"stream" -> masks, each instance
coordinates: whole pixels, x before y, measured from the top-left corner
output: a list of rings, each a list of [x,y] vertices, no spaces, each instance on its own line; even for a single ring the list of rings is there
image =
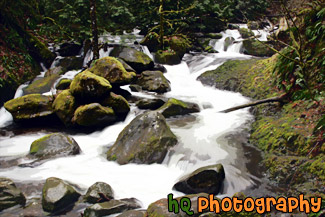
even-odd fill
[[[119,165],[106,159],[106,152],[114,143],[118,135],[135,117],[143,112],[136,107],[134,103],[130,104],[131,110],[125,120],[92,133],[80,133],[64,132],[71,135],[79,145],[82,151],[81,155],[54,159],[34,168],[16,166],[7,168],[0,168],[0,177],[7,177],[18,183],[30,183],[42,181],[50,177],[57,177],[78,185],[84,193],[89,186],[99,181],[108,183],[112,188],[117,199],[134,197],[141,201],[143,208],[147,208],[149,204],[162,198],[166,198],[169,193],[173,193],[176,197],[184,194],[172,190],[173,185],[184,175],[189,173],[200,167],[221,163],[225,169],[226,177],[221,196],[231,196],[237,192],[258,187],[261,183],[261,178],[254,171],[257,166],[248,167],[259,154],[257,150],[250,151],[253,159],[246,159],[247,151],[242,145],[241,136],[245,140],[248,135],[250,124],[254,118],[247,108],[226,114],[218,111],[249,102],[249,99],[238,93],[220,90],[212,87],[204,86],[196,78],[204,72],[216,68],[229,59],[247,59],[252,57],[241,53],[242,44],[238,30],[228,30],[223,33],[223,38],[217,41],[210,42],[219,53],[213,54],[186,54],[181,64],[172,66],[165,65],[168,72],[164,74],[171,84],[171,92],[164,93],[162,97],[179,99],[184,101],[196,103],[200,106],[201,112],[181,117],[166,119],[178,140],[178,144],[169,151],[162,164],[142,165],[133,164]],[[17,159],[24,156],[29,152],[30,144],[35,140],[56,130],[52,129],[42,129],[38,131],[28,131],[16,134],[9,132],[0,134],[0,160],[7,159]],[[12,116],[2,107],[0,113],[0,125],[2,132],[6,132],[7,127],[12,123]],[[238,42],[231,45],[224,51],[224,39],[229,36],[234,38]],[[138,93],[131,92],[133,95],[145,98],[153,98],[155,94],[146,92]],[[80,71],[69,71],[62,77],[71,78]],[[261,39],[266,39],[267,31],[255,32],[256,35],[261,34]],[[15,97],[21,96],[24,85],[18,89]],[[108,56],[110,50],[100,52],[101,57]],[[130,91],[129,86],[122,86],[123,89]],[[92,58],[90,52],[85,58]],[[148,50],[144,48],[145,52],[149,54]],[[25,163],[22,159],[18,163]]]

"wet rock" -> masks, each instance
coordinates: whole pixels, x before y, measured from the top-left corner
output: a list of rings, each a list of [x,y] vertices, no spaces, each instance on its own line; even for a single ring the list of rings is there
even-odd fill
[[[89,187],[85,196],[84,195],[84,199],[86,202],[94,204],[97,203],[112,199],[114,198],[113,193],[113,191],[110,185],[106,183],[102,182],[96,182],[96,183]]]
[[[178,214],[173,213],[168,211],[168,200],[165,198],[163,198],[149,205],[149,206],[147,210],[147,217],[155,217],[159,216],[170,217],[175,217],[180,216],[184,217],[189,216],[184,212],[180,209]],[[198,209],[198,197],[204,197],[209,198],[208,194],[204,193],[187,195],[183,196],[186,197],[190,199],[191,203],[191,211],[195,212],[193,213],[195,214],[191,216],[199,216],[200,214],[197,209]],[[184,197],[180,197],[176,198],[173,199],[177,200],[180,204],[180,200]],[[204,210],[203,212],[204,212],[208,210]]]
[[[120,117],[124,117],[129,113],[130,109],[129,103],[127,101],[123,96],[115,94],[116,93],[110,92],[110,96],[105,99],[101,102],[101,105],[111,107],[114,111],[115,114]]]
[[[54,112],[52,108],[52,101],[51,97],[47,96],[44,96],[40,94],[30,94],[10,100],[4,104],[4,107],[12,114],[15,121],[33,120],[34,119],[48,117],[55,113]]]
[[[205,35],[209,38],[214,39],[221,39],[223,37],[221,33],[208,33]]]
[[[154,111],[150,111],[138,116],[127,126],[124,129],[119,135],[116,141],[112,147],[108,150],[107,155],[107,159],[115,161],[120,164],[135,163],[140,164],[144,164],[161,163],[165,157],[167,153],[169,147],[176,145],[177,141],[176,136],[172,132],[167,124],[165,119],[162,115]]]
[[[61,66],[62,67],[64,72],[66,72],[72,70],[77,70],[82,68],[83,64],[83,57],[75,56],[71,56],[69,57],[65,57],[58,60],[57,66]]]
[[[185,114],[200,112],[199,106],[197,104],[193,103],[186,102],[172,98],[170,98],[164,105],[157,110],[159,112],[166,118],[173,116],[182,115],[187,115]]]
[[[167,92],[171,90],[168,80],[165,77],[162,72],[158,71],[145,71],[143,72],[142,72],[140,77],[137,82],[137,84],[141,86],[143,90],[147,90],[147,91],[159,93],[163,93]]]
[[[135,69],[137,73],[141,73],[143,71],[152,69],[154,67],[154,63],[152,59],[147,55],[144,53],[132,48],[123,46],[117,46],[111,51],[110,55],[114,57],[118,57],[122,59],[129,65],[134,69]]]
[[[190,49],[190,43],[189,43],[187,38],[186,37],[176,36],[172,36],[168,38],[168,44],[170,48],[171,49],[176,52],[176,53],[181,60],[189,47]]]
[[[61,133],[52,133],[54,134],[47,135],[41,138],[36,140],[31,144],[30,151],[28,156],[31,158],[36,158],[40,160],[49,159],[66,156],[75,155],[79,154],[81,151],[79,146],[73,138],[69,136],[65,135]]]
[[[199,38],[197,41],[198,46],[202,48],[202,50],[205,50],[210,44],[210,42],[211,38]]]
[[[220,191],[223,181],[225,177],[224,167],[220,164],[216,164],[218,165],[214,165],[200,168],[191,173],[192,174],[187,175],[180,179],[180,181],[174,185],[173,189],[182,192],[186,194],[200,193],[201,192],[212,194],[218,194]]]
[[[135,77],[137,75],[133,72],[128,72],[123,66],[123,64],[113,57],[105,57],[96,61],[94,65],[88,70],[96,75],[103,77],[109,81],[112,85],[119,86],[125,85],[131,83],[131,82]]]
[[[243,43],[244,53],[250,55],[262,57],[268,56],[272,56],[275,52],[266,46],[256,40],[252,39],[248,39],[250,40],[245,40]]]
[[[152,71],[161,71],[162,73],[166,73],[167,71],[167,69],[161,64],[155,63],[154,68],[153,67]]]
[[[52,87],[59,78],[59,75],[55,74],[54,74],[47,77],[40,78],[36,78],[32,83],[23,90],[24,94],[25,95],[38,93],[40,94],[45,93],[50,91]]]
[[[98,127],[107,126],[115,122],[117,118],[112,108],[102,106],[98,103],[91,103],[93,104],[84,105],[77,108],[74,114],[74,116],[72,120],[75,124],[76,123],[81,126],[88,127]]]
[[[74,96],[79,100],[85,102],[94,102],[97,100],[102,99],[109,95],[110,91],[112,87],[109,81],[102,77],[96,75],[86,70],[86,71],[80,73],[75,77],[70,86],[70,90],[73,96]]]
[[[118,217],[146,217],[146,211],[140,210],[132,210],[124,212],[123,213],[117,216]]]
[[[136,71],[122,59],[121,58],[117,58],[118,61],[120,61],[127,72],[132,72],[136,73]]]
[[[60,67],[54,67],[46,71],[45,76],[46,77],[53,75],[60,75],[64,73],[63,68],[59,66]]]
[[[80,194],[76,191],[74,187],[59,178],[52,177],[47,179],[43,188],[42,193],[42,204],[43,210],[52,213],[57,213],[71,209],[80,196]]]
[[[67,79],[61,79],[58,83],[55,88],[58,90],[64,90],[69,89],[70,85],[72,81],[73,80]]]
[[[164,100],[160,99],[143,99],[139,101],[136,104],[136,106],[140,109],[147,109],[154,110],[160,108],[165,102]]]
[[[156,52],[159,47],[159,36],[158,34],[154,32],[151,32],[147,34],[140,43],[142,45],[147,46],[151,53],[152,52]]]
[[[232,37],[227,37],[224,42],[224,51],[227,51],[228,47],[232,45],[235,41],[236,40]]]
[[[6,178],[0,177],[0,212],[5,209],[18,205],[24,206],[26,202],[26,198],[25,197],[22,193],[16,186],[12,180]]]
[[[77,107],[79,106],[77,102],[76,101],[75,97],[71,94],[70,90],[64,90],[57,96],[53,103],[53,108],[56,114],[65,125],[68,126],[72,125],[72,123],[71,121],[74,115],[74,113]]]
[[[84,217],[93,217],[106,216],[108,215],[120,213],[129,210],[136,209],[142,207],[136,202],[132,202],[128,200],[111,200],[107,202],[99,203],[95,204],[87,208],[86,209],[84,212]]]
[[[74,56],[79,55],[80,51],[81,51],[82,45],[80,44],[78,44],[74,42],[66,42],[62,44],[58,50],[58,51],[60,55],[61,56],[65,56],[63,57],[70,56]]]
[[[180,57],[179,56],[175,51],[171,50],[158,50],[155,54],[155,62],[162,64],[175,65],[180,63],[181,61]]]
[[[254,36],[254,34],[251,30],[244,28],[240,28],[239,30],[239,34],[240,33],[242,38],[245,39],[249,38],[250,37]]]
[[[142,91],[142,87],[139,85],[135,84],[132,84],[128,87],[132,90],[130,91],[137,92],[141,92]]]

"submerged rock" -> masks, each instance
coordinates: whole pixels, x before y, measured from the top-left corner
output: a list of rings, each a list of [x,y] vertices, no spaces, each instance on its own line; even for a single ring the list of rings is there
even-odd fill
[[[121,117],[125,117],[128,113],[130,111],[130,107],[128,102],[123,96],[115,94],[116,93],[110,92],[110,96],[105,99],[101,102],[101,105],[111,107],[114,111],[117,116]]]
[[[29,94],[31,95],[27,95],[10,100],[5,103],[4,106],[12,115],[15,121],[19,121],[30,120],[38,118],[42,118],[51,116],[54,112],[52,108],[52,98],[48,96],[44,96],[40,94]]]
[[[168,148],[174,146],[177,142],[177,138],[172,132],[167,124],[165,119],[162,115],[154,111],[150,111],[138,116],[127,126],[124,129],[119,135],[116,141],[112,147],[108,150],[106,159],[116,161],[120,164],[135,163],[140,164],[144,164],[161,163],[165,157],[167,153]]]
[[[97,100],[101,99],[109,95],[110,91],[112,87],[108,80],[102,77],[96,75],[87,70],[83,72],[78,74],[73,80],[70,86],[70,90],[71,92],[78,100],[88,102],[93,102]]]
[[[45,93],[50,91],[52,87],[59,78],[60,76],[56,74],[54,74],[47,77],[39,78],[35,79],[30,85],[26,87],[23,91],[25,95],[30,94],[38,93],[40,94]]]
[[[120,200],[111,200],[107,202],[99,203],[97,203],[87,208],[84,212],[84,217],[93,217],[108,216],[108,215],[120,213],[129,210],[136,209],[141,207],[139,203],[138,202],[127,199],[124,199]]]
[[[43,188],[42,193],[42,204],[43,210],[52,213],[57,213],[71,209],[80,196],[80,194],[76,191],[74,187],[59,178],[52,177],[47,179]]]
[[[189,113],[193,113],[200,112],[199,106],[197,104],[193,103],[186,102],[172,98],[170,98],[164,105],[157,110],[159,112],[166,118],[173,116],[189,114]]]
[[[81,151],[79,146],[75,140],[71,137],[63,134],[61,133],[52,133],[54,134],[47,135],[41,138],[34,141],[31,145],[29,153],[29,157],[36,158],[40,160],[58,158],[56,157],[61,157],[79,154]]]
[[[223,166],[220,164],[216,164],[218,165],[214,165],[200,168],[191,173],[192,174],[187,175],[180,179],[180,181],[174,185],[173,189],[182,192],[186,194],[190,194],[204,192],[204,193],[215,194],[215,195],[219,193],[222,185],[225,178],[225,174]]]
[[[95,204],[96,203],[102,202],[114,198],[113,193],[113,191],[110,185],[106,183],[102,182],[96,182],[96,183],[89,187],[87,191],[85,197],[84,195],[84,200],[89,203]]]
[[[122,59],[135,70],[136,70],[137,73],[141,73],[143,71],[152,69],[154,67],[154,63],[153,61],[148,55],[133,48],[122,46],[118,46],[113,49],[110,54],[111,56],[120,58]]]
[[[78,104],[76,101],[75,97],[71,94],[70,90],[64,90],[57,96],[53,103],[53,108],[55,112],[62,122],[67,126],[68,126],[72,125],[72,121],[71,123],[75,111],[78,106]]]
[[[22,193],[16,186],[12,180],[6,178],[0,177],[0,212],[5,209],[18,205],[24,206],[26,202],[26,198],[25,197]]]
[[[168,80],[165,77],[162,72],[158,71],[146,71],[142,72],[140,77],[137,82],[137,84],[141,86],[143,90],[151,91],[152,92],[163,93],[167,92],[171,90]]]
[[[143,109],[149,109],[154,110],[160,108],[165,102],[165,101],[161,99],[157,99],[157,98],[155,99],[143,99],[137,102],[136,105],[138,108]]]
[[[272,56],[275,52],[262,43],[258,41],[253,39],[248,39],[250,40],[245,40],[243,43],[244,53],[250,55],[262,57],[268,56]]]
[[[90,127],[98,127],[110,125],[116,121],[116,116],[112,108],[110,108],[102,106],[98,103],[94,103],[82,106],[81,106],[76,110],[74,114],[73,121],[74,122],[81,126]]]
[[[105,57],[96,61],[94,65],[88,70],[96,75],[103,77],[109,81],[112,85],[120,86],[128,84],[135,78],[136,74],[133,72],[128,72],[123,66],[123,64],[113,57]]]

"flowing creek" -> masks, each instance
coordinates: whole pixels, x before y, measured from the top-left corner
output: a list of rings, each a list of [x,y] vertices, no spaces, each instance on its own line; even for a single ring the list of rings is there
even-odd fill
[[[178,138],[178,144],[170,150],[162,164],[142,165],[130,164],[121,166],[114,162],[107,161],[105,153],[115,141],[118,135],[128,123],[143,111],[137,109],[135,105],[131,103],[131,110],[124,122],[120,122],[93,133],[74,133],[68,132],[78,143],[82,151],[80,155],[55,159],[34,168],[13,167],[0,169],[0,177],[7,177],[16,182],[34,182],[44,180],[49,177],[58,177],[75,184],[85,191],[89,186],[98,181],[102,181],[111,185],[117,199],[134,197],[140,200],[145,208],[151,203],[162,198],[166,198],[169,193],[179,196],[184,194],[172,190],[173,185],[184,175],[200,167],[220,163],[225,166],[226,178],[221,196],[225,195],[230,196],[237,192],[256,187],[262,181],[252,172],[255,168],[248,168],[245,150],[240,142],[233,142],[243,132],[248,135],[249,126],[253,118],[247,108],[226,114],[217,112],[224,109],[248,102],[250,100],[237,93],[219,90],[212,87],[203,86],[196,78],[205,71],[215,69],[228,59],[247,59],[252,57],[240,53],[242,42],[234,43],[225,51],[222,45],[226,37],[231,36],[237,40],[239,36],[238,30],[227,30],[219,41],[214,42],[214,48],[220,52],[216,54],[186,54],[181,64],[173,66],[165,65],[167,72],[165,76],[171,83],[171,92],[162,95],[167,98],[173,97],[185,101],[197,103],[202,112],[178,118],[169,118],[168,122],[172,130]],[[5,133],[0,137],[0,160],[20,157],[25,155],[29,152],[30,144],[35,140],[54,131],[50,129],[43,129],[38,132],[30,132],[17,134]],[[5,132],[7,127],[12,121],[12,116],[2,107],[0,113],[0,126]],[[132,93],[133,95],[148,98],[152,98],[155,94],[145,93]],[[70,71],[62,77],[71,78],[80,71]],[[18,89],[15,97],[22,95],[22,86]],[[101,51],[101,57],[109,55],[109,51]],[[91,52],[85,58],[91,58]],[[122,88],[129,90],[128,85]]]

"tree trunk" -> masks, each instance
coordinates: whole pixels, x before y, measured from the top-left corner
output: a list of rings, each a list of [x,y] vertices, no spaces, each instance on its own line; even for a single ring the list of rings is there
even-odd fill
[[[164,21],[163,6],[163,0],[160,0],[160,5],[159,9],[160,17],[160,34],[159,32],[160,38],[160,49],[164,50],[164,43],[163,39],[164,33]]]
[[[96,11],[96,0],[90,0],[90,14],[91,24],[93,40],[92,39],[93,55],[93,60],[99,59],[98,36],[97,20]]]

